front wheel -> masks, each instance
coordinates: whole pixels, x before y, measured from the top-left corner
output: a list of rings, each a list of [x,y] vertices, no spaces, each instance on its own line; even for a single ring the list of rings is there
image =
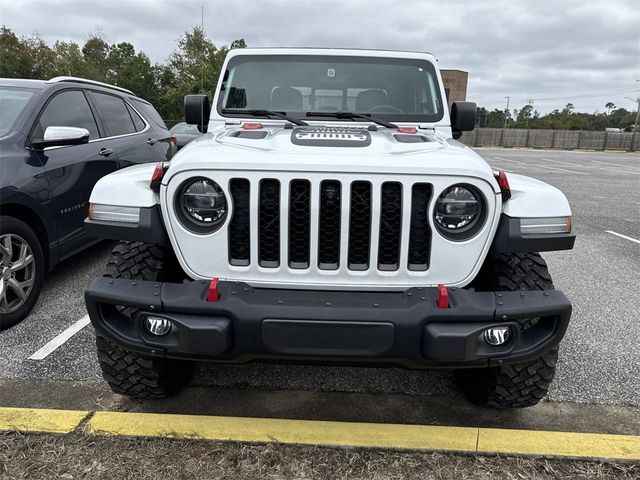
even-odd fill
[[[113,392],[137,399],[167,397],[178,393],[190,378],[193,368],[193,363],[170,359],[150,357],[123,349],[102,336],[97,336],[96,341],[98,359],[103,375]],[[134,280],[161,281],[180,281],[183,275],[172,251],[153,244],[125,241],[121,241],[114,248],[106,266],[104,276],[114,278],[124,278]],[[136,309],[122,307],[121,313],[133,320],[137,313]]]
[[[536,405],[547,393],[555,372],[559,349],[555,347],[528,362],[487,368],[457,370],[454,374],[460,387],[467,397],[476,405],[503,408],[526,407]],[[477,291],[520,291],[553,290],[554,288],[546,263],[538,253],[524,254],[495,254],[488,257],[474,285]],[[538,322],[540,318],[532,318],[521,322],[522,328],[529,328]]]
[[[39,295],[44,277],[45,262],[41,244],[33,230],[25,223],[13,217],[0,215],[0,330],[8,328],[16,324],[25,318],[33,308]]]

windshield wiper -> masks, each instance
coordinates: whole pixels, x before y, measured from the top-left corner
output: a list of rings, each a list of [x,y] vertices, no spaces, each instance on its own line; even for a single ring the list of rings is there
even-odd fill
[[[256,117],[277,117],[285,120],[296,125],[303,126],[308,126],[308,123],[298,119],[288,116],[285,112],[275,111],[263,109],[236,109],[226,108],[221,110],[223,114],[227,113],[236,114],[247,114]]]
[[[330,112],[320,111],[318,112],[306,112],[306,117],[330,117],[340,119],[365,119],[382,126],[389,128],[397,129],[399,127],[393,123],[382,120],[374,117],[369,114],[364,114],[346,111]]]

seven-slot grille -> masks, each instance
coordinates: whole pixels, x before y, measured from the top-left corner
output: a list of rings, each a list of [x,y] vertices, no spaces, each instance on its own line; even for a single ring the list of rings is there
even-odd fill
[[[292,269],[316,268],[322,270],[336,270],[344,266],[351,271],[366,271],[372,268],[392,272],[402,268],[414,271],[426,271],[429,267],[431,235],[428,219],[428,211],[433,189],[429,183],[388,181],[375,185],[365,179],[347,182],[331,179],[313,183],[305,179],[296,179],[282,182],[277,179],[267,178],[254,183],[246,179],[231,179],[229,186],[233,207],[233,215],[228,228],[229,241],[228,246],[229,264],[236,266],[249,266],[251,262],[251,235],[257,235],[257,262],[261,268],[275,268],[285,265]],[[403,206],[403,189],[411,191],[410,202]],[[257,212],[257,225],[251,225],[251,208]],[[403,242],[408,242],[404,264],[401,259]],[[403,228],[403,218],[408,219],[408,227]],[[409,215],[403,215],[403,210],[409,208]],[[258,189],[257,194],[251,195],[251,189]],[[251,206],[252,197],[259,205]]]

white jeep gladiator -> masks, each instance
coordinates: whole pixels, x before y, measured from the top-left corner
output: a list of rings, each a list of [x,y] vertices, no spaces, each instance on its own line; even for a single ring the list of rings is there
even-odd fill
[[[195,360],[236,363],[254,361],[305,362],[453,369],[464,393],[476,404],[500,407],[532,406],[544,397],[554,374],[559,344],[568,326],[572,306],[562,292],[556,291],[540,251],[571,249],[574,243],[570,207],[564,195],[552,186],[527,177],[493,170],[481,157],[454,139],[474,127],[476,108],[472,102],[455,102],[449,114],[444,88],[435,57],[426,53],[327,49],[235,49],[227,55],[211,107],[205,95],[190,95],[185,98],[185,118],[205,134],[182,149],[168,164],[134,166],[106,176],[94,187],[86,228],[93,236],[118,240],[103,275],[86,290],[86,303],[97,337],[98,357],[106,380],[115,392],[135,397],[160,397],[176,393],[187,381]]]

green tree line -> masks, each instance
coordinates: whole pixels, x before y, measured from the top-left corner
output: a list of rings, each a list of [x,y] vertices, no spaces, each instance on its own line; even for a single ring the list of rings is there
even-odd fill
[[[591,113],[576,112],[572,103],[568,103],[561,109],[555,109],[550,113],[542,115],[534,109],[533,105],[527,104],[522,109],[510,111],[496,109],[490,111],[481,106],[477,110],[477,123],[479,127],[496,128],[503,128],[506,124],[507,128],[570,130],[581,130],[602,131],[608,128],[615,128],[626,131],[632,131],[635,118],[635,112],[626,110],[625,108],[617,107],[609,101],[604,107],[606,111]]]
[[[183,118],[183,97],[188,94],[205,93],[212,96],[225,56],[230,49],[247,47],[243,39],[236,40],[229,45],[216,46],[198,26],[180,36],[167,62],[152,64],[145,52],[136,51],[132,43],[124,42],[108,44],[100,34],[89,36],[82,46],[77,43],[57,41],[52,45],[48,45],[38,35],[19,37],[9,28],[4,26],[0,28],[0,78],[48,79],[58,76],[76,76],[108,83],[126,88],[152,103],[170,126]]]

